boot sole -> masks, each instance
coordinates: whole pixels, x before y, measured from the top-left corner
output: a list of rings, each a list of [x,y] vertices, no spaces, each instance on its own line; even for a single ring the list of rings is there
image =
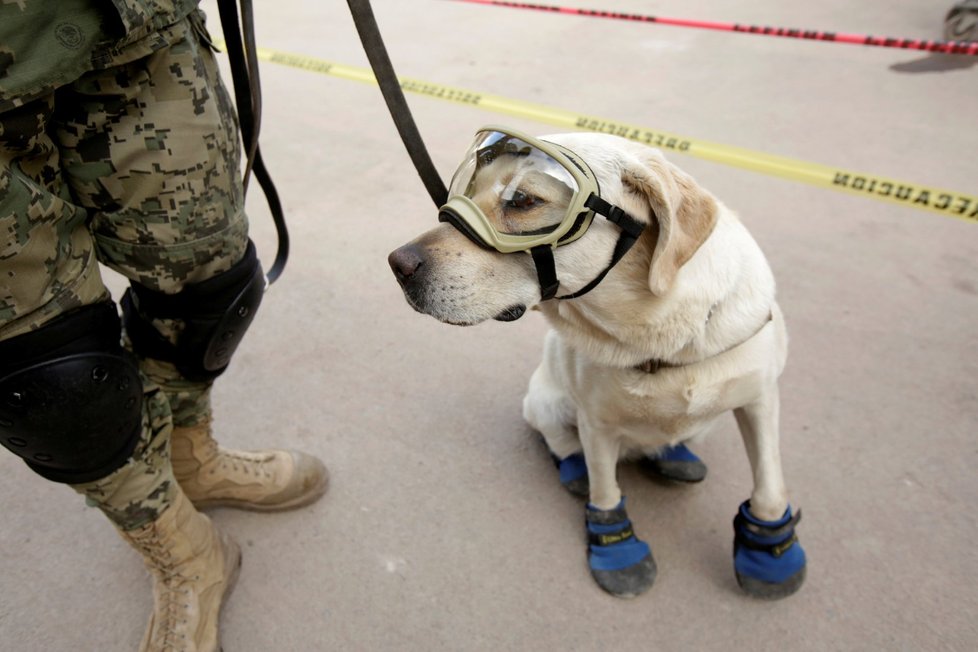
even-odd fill
[[[751,597],[761,600],[779,600],[796,593],[805,581],[807,567],[803,565],[801,569],[782,583],[773,583],[760,580],[735,572],[737,583]]]
[[[635,598],[649,590],[653,585],[657,575],[657,566],[653,557],[650,553],[648,556],[632,566],[617,571],[591,570],[592,577],[601,589],[618,598],[627,599]]]
[[[667,480],[689,484],[693,484],[701,482],[706,478],[708,470],[705,463],[677,462],[654,460],[646,458],[639,462],[639,468],[646,476],[656,480]]]
[[[219,624],[217,642],[219,652],[223,652],[223,647],[221,641],[221,630],[220,623],[227,600],[237,582],[242,564],[243,556],[239,545],[231,538],[221,534],[221,540],[224,551],[232,553],[233,559],[225,561],[231,561],[230,568],[225,577],[225,587],[222,597],[218,617]]]

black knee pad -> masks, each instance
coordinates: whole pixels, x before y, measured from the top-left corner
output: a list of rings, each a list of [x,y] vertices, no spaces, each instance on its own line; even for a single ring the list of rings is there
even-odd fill
[[[178,294],[164,294],[134,283],[126,292],[121,302],[125,327],[135,352],[142,356],[169,362],[175,365],[185,378],[196,381],[209,381],[223,373],[254,317],[265,289],[265,278],[253,244],[249,241],[245,256],[229,270],[203,282],[186,286]],[[175,344],[163,337],[152,324],[153,319],[179,320],[184,325]]]
[[[74,484],[88,482],[104,477],[124,464],[132,454],[141,433],[142,385],[135,358],[121,347],[121,325],[114,303],[101,303],[83,307],[61,316],[37,330],[0,342],[0,444],[24,459],[33,470],[49,480]]]

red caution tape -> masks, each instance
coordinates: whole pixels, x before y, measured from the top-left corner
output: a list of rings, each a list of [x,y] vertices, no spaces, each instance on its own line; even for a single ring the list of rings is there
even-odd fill
[[[893,48],[974,56],[978,56],[978,42],[912,39],[841,33],[812,30],[695,20],[642,15],[603,10],[592,10],[499,0],[453,0],[459,2],[587,16],[704,29],[793,38],[818,41]]]

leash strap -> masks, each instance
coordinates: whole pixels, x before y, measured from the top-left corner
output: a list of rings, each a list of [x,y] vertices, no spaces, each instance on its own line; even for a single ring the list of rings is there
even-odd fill
[[[287,261],[289,249],[289,238],[283,210],[279,196],[262,158],[258,142],[261,117],[261,94],[257,52],[255,42],[252,0],[240,0],[241,15],[239,24],[238,4],[234,0],[218,0],[218,6],[231,68],[235,100],[246,156],[243,186],[246,195],[252,171],[263,192],[276,228],[278,244],[275,260],[266,275],[266,283],[271,284],[281,275]]]
[[[444,205],[447,199],[448,192],[429,155],[412,116],[382,39],[369,0],[348,0],[348,4],[364,49],[399,134],[416,169],[429,194],[438,208]]]

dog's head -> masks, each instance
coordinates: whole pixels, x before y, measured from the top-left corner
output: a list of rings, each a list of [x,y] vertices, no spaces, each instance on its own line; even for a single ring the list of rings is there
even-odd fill
[[[680,268],[689,260],[712,231],[717,219],[717,202],[689,176],[665,160],[657,150],[616,136],[586,133],[573,133],[542,137],[546,141],[568,149],[587,164],[597,180],[602,199],[618,207],[647,226],[639,242],[593,292],[600,293],[610,284],[633,284],[632,290],[663,297],[670,289]],[[411,307],[449,324],[471,325],[490,319],[510,322],[541,301],[541,290],[534,262],[529,252],[503,253],[480,245],[456,225],[443,223],[389,254],[389,263]],[[565,215],[567,189],[544,178],[532,187],[516,187],[503,202],[497,189],[512,184],[513,157],[501,157],[476,169],[470,186],[472,199],[493,229],[501,233],[540,233],[556,227]],[[587,285],[607,268],[620,234],[619,227],[596,215],[585,233],[576,240],[554,247],[553,254],[561,295],[574,293]]]

